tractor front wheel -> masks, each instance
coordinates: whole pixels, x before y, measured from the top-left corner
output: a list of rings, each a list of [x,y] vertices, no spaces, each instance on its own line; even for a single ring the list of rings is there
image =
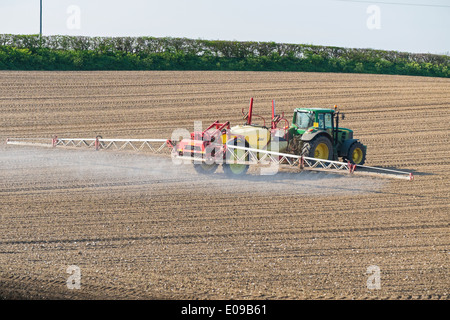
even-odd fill
[[[366,152],[364,146],[359,142],[354,142],[350,147],[346,159],[352,163],[353,164],[359,165],[363,165],[365,163],[366,157]]]

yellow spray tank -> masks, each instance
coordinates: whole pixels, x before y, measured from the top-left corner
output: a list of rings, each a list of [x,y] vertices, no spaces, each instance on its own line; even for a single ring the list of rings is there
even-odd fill
[[[253,114],[253,97],[250,103],[249,112],[243,116],[247,121],[247,123],[243,125],[238,125],[230,128],[230,134],[232,139],[240,138],[246,142],[245,147],[268,150],[268,151],[283,152],[287,149],[288,144],[287,135],[289,124],[282,114],[281,116],[275,114],[275,102],[272,100],[272,119],[270,128],[266,126],[266,123],[263,117],[255,115],[263,120],[263,124],[252,124]],[[282,129],[277,127],[281,121],[285,121],[285,125]]]

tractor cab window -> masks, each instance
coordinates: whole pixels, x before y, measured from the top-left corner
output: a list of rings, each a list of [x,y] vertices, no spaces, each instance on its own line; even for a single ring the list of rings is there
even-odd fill
[[[318,126],[320,129],[324,129],[325,128],[324,119],[324,114],[319,114],[318,117]]]
[[[331,129],[332,127],[332,115],[329,113],[322,113],[318,115],[318,127],[322,129]]]
[[[332,120],[332,115],[330,113],[326,113],[325,116],[325,126],[328,130],[329,129],[333,127]]]
[[[314,121],[314,115],[313,113],[305,112],[297,112],[296,117],[296,124],[298,128],[302,129],[306,129],[312,126]]]

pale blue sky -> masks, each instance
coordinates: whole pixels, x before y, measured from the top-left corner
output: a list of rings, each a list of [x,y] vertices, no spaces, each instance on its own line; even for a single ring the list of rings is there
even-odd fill
[[[450,54],[450,0],[380,0],[376,1],[362,0],[316,0],[312,1],[302,0],[230,0],[224,1],[202,0],[166,0],[162,1],[148,0],[107,1],[97,0],[43,0],[43,35],[129,36],[182,37],[198,39],[252,41],[268,41],[348,47],[406,51],[413,52]],[[39,0],[0,0],[0,33],[26,34],[39,33]],[[375,21],[374,11],[367,12],[370,5],[375,5],[380,9]],[[76,5],[81,12],[78,17],[74,11],[68,12],[70,5]],[[371,29],[368,26],[368,19],[373,28],[374,24],[380,28]]]

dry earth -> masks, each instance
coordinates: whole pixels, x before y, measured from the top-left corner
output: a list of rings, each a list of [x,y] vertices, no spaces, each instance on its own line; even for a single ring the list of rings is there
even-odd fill
[[[295,73],[212,72],[0,72],[0,264],[0,298],[7,299],[407,299],[448,299],[450,287],[449,267],[450,117],[450,79],[399,76]],[[250,175],[238,181],[227,178],[219,171],[212,176],[198,176],[190,166],[174,166],[168,158],[140,153],[5,146],[6,137],[71,137],[92,138],[99,134],[106,138],[169,138],[176,128],[192,129],[196,120],[205,125],[217,120],[241,123],[241,108],[247,108],[250,97],[255,97],[255,112],[269,118],[271,100],[276,99],[278,111],[291,116],[294,107],[331,107],[336,103],[346,115],[343,126],[355,129],[355,133],[368,147],[368,165],[389,167],[414,172],[415,181],[381,179],[315,174],[280,174],[273,176]],[[81,272],[81,289],[69,289],[67,267],[77,265]],[[367,285],[371,265],[379,267],[380,289],[370,289]]]

